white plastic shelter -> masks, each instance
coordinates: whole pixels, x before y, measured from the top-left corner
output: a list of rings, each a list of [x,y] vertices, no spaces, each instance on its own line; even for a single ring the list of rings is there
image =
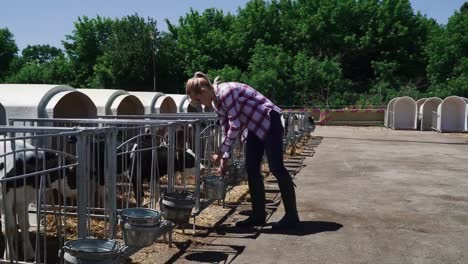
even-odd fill
[[[190,100],[188,96],[184,94],[165,94],[168,96],[172,98],[176,104],[177,108],[177,112],[180,113],[187,112],[188,107],[189,109]]]
[[[421,122],[420,122],[422,115],[421,111],[420,113],[421,105],[428,99],[426,98],[421,98],[416,101],[417,108],[416,109],[416,119],[417,129],[420,129]]]
[[[384,116],[384,125],[389,128],[393,128],[393,117],[394,105],[396,101],[399,97],[396,97],[389,101],[388,106],[387,104],[387,109]]]
[[[95,105],[89,97],[73,88],[69,86],[63,85],[31,84],[0,84],[0,101],[5,109],[7,118],[95,118],[97,115],[97,110]]]
[[[395,129],[407,130],[416,129],[417,127],[416,121],[417,117],[416,118],[417,112],[417,106],[415,100],[409,97],[405,96],[397,99],[394,104],[393,115],[393,124],[392,128]]]
[[[143,115],[145,110],[143,105],[141,101],[135,96],[131,95],[127,92],[123,90],[101,89],[77,89],[81,92],[89,96],[89,98],[93,101],[97,108],[98,115]]]
[[[442,101],[439,105],[437,111],[437,125],[436,130],[443,132],[460,132],[464,131],[465,127],[466,119],[466,104],[465,100],[461,97],[455,96],[449,96]]]
[[[144,106],[145,110],[145,114],[158,113],[177,113],[177,107],[175,101],[170,97],[160,92],[129,92],[129,94],[136,96],[140,100]]]
[[[0,104],[0,125],[6,125],[6,114],[5,109],[1,103]]]
[[[423,130],[432,130],[433,127],[437,127],[437,119],[433,120],[433,112],[437,112],[437,109],[439,105],[442,101],[442,99],[437,97],[433,97],[426,99],[424,103],[420,106],[419,110],[420,116],[421,114],[420,121],[420,129]]]
[[[426,98],[421,98],[416,101],[417,109],[419,110],[421,105],[428,99]]]
[[[464,131],[467,132],[468,132],[468,98],[463,97],[464,100],[466,105],[465,108],[466,108],[465,115],[465,127]]]

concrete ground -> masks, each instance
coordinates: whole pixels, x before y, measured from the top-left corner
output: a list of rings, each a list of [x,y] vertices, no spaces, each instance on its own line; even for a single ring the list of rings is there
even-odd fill
[[[298,208],[302,222],[295,230],[281,233],[270,231],[270,225],[258,230],[240,230],[229,224],[246,217],[235,212],[211,237],[211,242],[204,246],[191,247],[174,262],[181,263],[334,263],[396,263],[468,263],[468,134],[442,134],[434,132],[396,131],[378,127],[318,127],[312,135],[323,138],[314,156],[305,160],[306,166],[296,176]],[[268,222],[275,222],[285,213],[281,204]]]

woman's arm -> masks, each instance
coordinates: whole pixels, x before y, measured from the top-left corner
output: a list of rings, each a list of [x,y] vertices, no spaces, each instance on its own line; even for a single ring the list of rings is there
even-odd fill
[[[221,99],[223,107],[227,113],[227,118],[223,118],[227,124],[222,124],[224,128],[228,128],[223,141],[219,149],[219,151],[223,158],[230,158],[230,153],[232,146],[239,135],[241,131],[241,123],[239,120],[240,111],[239,100],[239,93],[238,89],[226,89],[226,92],[223,93]]]

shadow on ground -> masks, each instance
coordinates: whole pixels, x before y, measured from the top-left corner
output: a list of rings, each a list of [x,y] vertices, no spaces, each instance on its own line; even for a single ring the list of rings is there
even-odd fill
[[[193,262],[212,263],[231,263],[243,252],[245,248],[244,246],[224,245],[220,245],[214,244],[216,245],[210,245],[210,250],[196,250],[190,253],[185,256],[185,260]]]
[[[303,221],[298,223],[295,228],[285,229],[278,229],[280,230],[275,229],[267,228],[268,226],[259,231],[264,234],[279,234],[299,236],[303,236],[315,234],[323,232],[328,232],[337,231],[343,227],[343,225],[335,222],[317,221]]]
[[[298,236],[302,236],[311,235],[324,232],[330,232],[337,231],[343,227],[343,225],[335,222],[319,221],[302,221],[293,228],[287,229],[271,229],[272,223],[269,223],[262,227],[241,227],[222,225],[218,228],[215,231],[217,235],[221,235],[227,237],[234,235],[236,235],[232,237],[241,238],[237,235],[243,235],[242,238],[256,239],[260,234],[277,234]]]
[[[229,254],[222,252],[201,252],[197,253],[193,253],[189,254],[184,258],[190,261],[203,262],[213,263],[226,262],[229,256]]]

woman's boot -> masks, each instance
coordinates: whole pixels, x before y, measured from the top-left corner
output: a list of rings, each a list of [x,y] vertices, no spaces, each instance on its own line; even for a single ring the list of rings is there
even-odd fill
[[[281,220],[276,223],[272,225],[272,229],[286,229],[295,227],[300,221],[298,214],[296,203],[296,199],[295,190],[291,180],[291,182],[286,188],[280,188],[284,207],[285,209],[285,215]]]

